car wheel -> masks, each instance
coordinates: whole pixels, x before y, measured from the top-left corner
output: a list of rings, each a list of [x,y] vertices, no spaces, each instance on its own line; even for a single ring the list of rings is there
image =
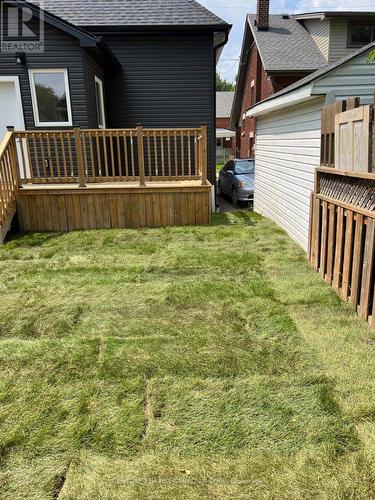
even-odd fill
[[[237,192],[235,188],[233,188],[232,191],[232,202],[234,206],[238,206],[238,203]]]
[[[222,186],[220,180],[218,183],[218,195],[221,196],[222,196],[223,192],[222,191]]]

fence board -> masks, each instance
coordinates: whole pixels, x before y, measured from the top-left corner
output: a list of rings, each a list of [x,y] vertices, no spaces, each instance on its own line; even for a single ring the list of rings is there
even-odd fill
[[[317,169],[316,178],[316,189],[313,195],[310,235],[311,245],[310,261],[316,272],[320,272],[324,279],[335,288],[343,300],[348,301],[356,309],[359,316],[367,320],[375,327],[374,321],[375,241],[375,213],[370,201],[375,191],[375,175],[356,178],[354,173],[347,176],[338,171],[325,169]]]
[[[372,168],[370,150],[371,143],[372,107],[368,105],[348,110],[348,111],[336,114],[335,121],[335,168],[354,171],[370,172]]]

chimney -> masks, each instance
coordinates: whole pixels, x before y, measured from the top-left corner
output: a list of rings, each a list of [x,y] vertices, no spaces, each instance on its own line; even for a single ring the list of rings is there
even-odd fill
[[[257,7],[256,22],[258,31],[267,31],[269,27],[269,1],[271,0],[257,0]]]

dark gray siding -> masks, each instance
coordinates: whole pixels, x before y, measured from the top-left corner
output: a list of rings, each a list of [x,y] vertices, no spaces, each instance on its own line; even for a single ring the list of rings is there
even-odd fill
[[[106,102],[106,87],[105,76],[104,71],[100,64],[95,61],[90,55],[86,53],[86,92],[87,102],[88,124],[89,128],[98,128],[98,122],[96,102],[95,81],[95,76],[99,77],[103,81],[104,98]],[[107,111],[107,106],[105,102],[105,111]],[[106,115],[106,121],[108,124],[108,119]]]
[[[215,72],[213,38],[212,33],[203,34],[188,32],[178,34],[106,36],[106,42],[122,65],[122,71],[108,79],[109,108],[108,113],[109,120],[107,127],[132,127],[139,123],[146,127],[195,127],[207,122],[209,137],[209,160],[210,180],[214,181],[215,159]]]
[[[46,24],[45,25],[45,52],[40,54],[27,54],[27,65],[16,65],[15,55],[0,53],[0,75],[19,76],[22,96],[26,128],[31,129],[35,128],[31,97],[28,69],[51,68],[68,68],[70,91],[72,106],[73,122],[74,126],[87,127],[89,122],[88,118],[84,74],[84,51],[80,46],[78,40],[65,33]]]

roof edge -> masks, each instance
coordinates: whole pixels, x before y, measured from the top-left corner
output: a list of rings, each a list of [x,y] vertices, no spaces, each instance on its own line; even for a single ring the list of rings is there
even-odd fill
[[[241,112],[241,106],[242,100],[243,90],[246,80],[246,76],[247,60],[249,53],[251,49],[255,43],[254,38],[252,41],[250,37],[253,37],[248,21],[247,16],[246,18],[244,29],[244,33],[242,41],[242,45],[239,64],[238,76],[232,108],[230,117],[229,128],[231,129],[235,129]],[[249,43],[249,47],[246,52],[246,48]]]
[[[47,23],[76,38],[79,39],[80,43],[82,47],[95,47],[98,42],[97,37],[91,33],[88,32],[82,28],[74,25],[63,19],[51,13],[47,10],[40,8],[36,5],[26,0],[14,0],[14,3],[20,7],[25,5],[40,19],[42,14]]]
[[[296,90],[295,92],[282,95],[272,100],[264,100],[248,110],[246,113],[246,117],[256,117],[264,115],[271,111],[273,112],[281,110],[287,107],[308,101],[319,96],[313,96],[312,92],[313,88],[312,82],[303,87]]]
[[[232,24],[215,25],[211,24],[207,25],[173,24],[174,25],[156,25],[152,24],[150,25],[124,25],[120,26],[114,25],[84,25],[80,26],[83,30],[98,33],[98,34],[117,33],[133,33],[171,31],[199,31],[222,32],[228,32],[232,29]]]

